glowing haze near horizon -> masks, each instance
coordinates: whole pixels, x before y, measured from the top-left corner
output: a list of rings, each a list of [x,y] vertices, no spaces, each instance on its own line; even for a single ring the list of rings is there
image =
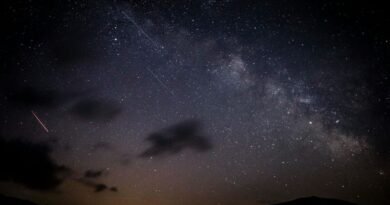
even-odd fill
[[[388,25],[389,17],[381,5],[324,1],[314,2],[294,1],[204,1],[69,1],[65,2],[23,1],[12,1],[2,8],[5,31],[1,36],[1,52],[0,147],[10,147],[1,153],[2,166],[8,168],[0,173],[0,193],[44,204],[106,205],[111,204],[167,205],[228,204],[271,204],[311,195],[341,199],[362,204],[388,204],[390,187],[389,116],[390,101],[388,59],[390,42],[389,34],[385,29]],[[17,163],[32,162],[27,169]]]

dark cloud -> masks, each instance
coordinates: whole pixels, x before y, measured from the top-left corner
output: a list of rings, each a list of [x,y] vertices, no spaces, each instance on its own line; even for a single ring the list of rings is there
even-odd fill
[[[104,170],[88,170],[84,173],[84,177],[87,178],[97,178],[101,177],[104,173]]]
[[[78,25],[74,25],[72,30],[65,33],[57,38],[52,40],[51,51],[51,56],[58,64],[63,65],[76,64],[98,59],[96,57],[97,53],[93,46],[92,47],[91,38],[88,38],[87,34],[90,32]]]
[[[95,193],[99,193],[104,191],[107,190],[114,192],[118,192],[118,188],[114,186],[111,186],[111,187],[103,183],[99,183],[83,178],[82,178],[77,181],[84,185],[88,187],[89,187],[93,188]]]
[[[146,157],[157,156],[165,154],[172,154],[181,152],[184,149],[190,148],[199,151],[206,151],[211,149],[212,145],[206,137],[201,136],[199,132],[200,128],[200,122],[196,120],[187,120],[158,132],[151,134],[146,140],[152,144],[151,147],[144,151],[139,157]]]
[[[103,100],[91,99],[87,99],[89,100],[83,100],[75,104],[71,110],[71,113],[83,119],[88,120],[96,120],[105,121],[110,120],[117,116],[120,113],[121,109],[118,104],[109,101]]]
[[[95,192],[101,192],[107,189],[108,188],[107,185],[103,184],[96,184],[95,187]]]
[[[110,150],[112,149],[112,145],[108,142],[100,141],[98,143],[97,141],[94,145],[93,143],[92,150],[93,151],[105,150],[104,151]]]
[[[336,205],[353,205],[355,204],[345,201],[336,199],[332,199],[315,197],[313,196],[314,197],[301,198],[291,201],[282,203],[274,204],[275,205],[325,205],[329,204]]]
[[[56,188],[63,182],[70,172],[70,169],[64,166],[59,165],[50,157],[51,149],[47,144],[35,144],[19,140],[6,140],[0,136],[0,160],[2,164],[2,168],[0,170],[0,181],[17,183],[23,185],[28,188],[36,190],[52,190]]]
[[[95,179],[102,177],[105,173],[106,174],[105,170],[87,170],[82,178],[79,178],[77,181],[85,186],[93,188],[95,193],[104,192],[102,191],[108,190],[114,192],[118,192],[118,188],[114,186],[107,186],[109,185],[102,183],[98,182],[97,183]]]
[[[17,198],[6,196],[0,194],[0,204],[5,205],[38,205],[34,203],[29,201]]]
[[[116,187],[112,187],[111,186],[110,191],[114,192],[118,192],[118,188]]]
[[[56,107],[66,102],[70,98],[70,94],[68,94],[62,93],[56,90],[48,89],[40,89],[32,87],[24,87],[22,88],[17,89],[14,91],[9,91],[8,95],[9,99],[17,105],[22,106],[31,107],[38,107],[51,108]]]
[[[131,156],[128,154],[123,154],[122,156],[121,154],[120,161],[119,159],[121,165],[126,166],[130,165],[131,161]]]

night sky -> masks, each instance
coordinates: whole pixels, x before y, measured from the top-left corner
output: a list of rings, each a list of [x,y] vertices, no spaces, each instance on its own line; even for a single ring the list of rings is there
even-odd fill
[[[390,31],[390,16],[384,3],[367,2],[262,0],[254,1],[225,0],[141,1],[100,0],[96,1],[77,1],[11,0],[1,5],[0,64],[0,194],[29,200],[42,205],[115,205],[268,205],[306,196],[316,196],[340,199],[360,204],[390,204]]]

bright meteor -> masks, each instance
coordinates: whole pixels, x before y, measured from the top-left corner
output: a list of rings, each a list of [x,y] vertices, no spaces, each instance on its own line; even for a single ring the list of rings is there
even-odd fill
[[[34,117],[36,118],[39,123],[48,134],[49,132],[48,128],[44,125],[44,124],[39,118],[34,111],[31,111]]]

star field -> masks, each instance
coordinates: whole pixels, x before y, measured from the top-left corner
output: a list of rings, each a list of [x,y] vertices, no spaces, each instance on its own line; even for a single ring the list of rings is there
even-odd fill
[[[213,1],[117,1],[118,0],[52,2],[36,1],[11,1],[1,11],[5,32],[1,34],[0,105],[0,133],[1,161],[5,171],[0,171],[0,194],[31,200],[39,204],[98,204],[146,204],[192,205],[201,204],[273,204],[301,197],[314,196],[340,199],[360,204],[389,204],[390,166],[389,138],[390,100],[388,58],[390,44],[389,33],[386,29],[389,18],[381,4],[335,1]],[[40,176],[40,169],[47,173]]]

